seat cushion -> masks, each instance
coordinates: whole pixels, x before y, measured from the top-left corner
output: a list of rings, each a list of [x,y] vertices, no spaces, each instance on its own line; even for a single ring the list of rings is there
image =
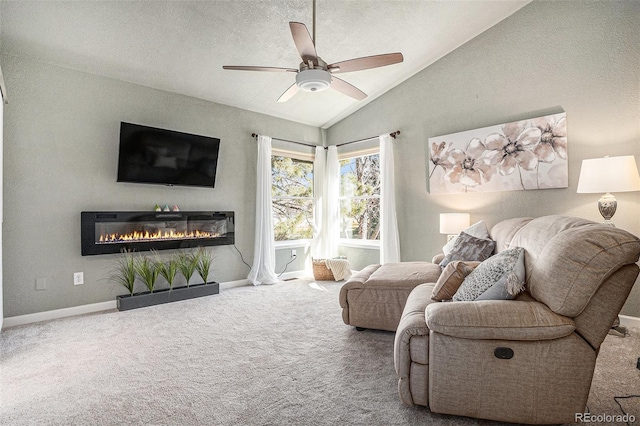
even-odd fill
[[[419,284],[426,283],[435,283],[438,279],[442,271],[439,266],[429,262],[401,262],[397,263],[388,263],[375,270],[366,281],[366,286],[401,288],[413,288]]]
[[[458,338],[490,340],[494,339],[539,341],[557,339],[567,336],[575,331],[575,322],[569,318],[556,314],[540,302],[502,301],[487,300],[483,301],[439,303],[431,304],[426,307],[426,324],[431,331]]]
[[[340,304],[343,309],[343,320],[346,324],[359,327],[392,331],[396,330],[399,322],[407,299],[412,290],[418,285],[424,283],[436,283],[442,269],[437,265],[427,262],[400,262],[398,263],[388,263],[381,266],[373,265],[356,274],[343,285],[340,292]]]

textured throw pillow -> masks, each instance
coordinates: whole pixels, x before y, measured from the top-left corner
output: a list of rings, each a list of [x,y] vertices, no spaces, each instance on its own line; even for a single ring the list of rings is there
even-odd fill
[[[480,239],[491,239],[485,222],[481,220],[478,222],[463,230],[462,232]],[[447,255],[450,253],[458,237],[457,235],[456,237],[451,239],[442,249],[444,254]]]
[[[464,280],[480,263],[475,261],[471,262],[457,261],[452,261],[443,270],[432,292],[431,299],[438,301],[451,300]]]
[[[457,239],[451,252],[445,256],[439,265],[444,268],[448,263],[456,260],[471,261],[483,261],[491,256],[495,248],[495,241],[488,239],[483,239],[477,238],[463,232],[461,232]]]
[[[456,301],[491,300],[507,300],[512,299],[519,293],[524,290],[525,271],[524,264],[524,249],[519,247],[505,250],[495,255],[483,262],[477,267],[466,277],[453,298]]]

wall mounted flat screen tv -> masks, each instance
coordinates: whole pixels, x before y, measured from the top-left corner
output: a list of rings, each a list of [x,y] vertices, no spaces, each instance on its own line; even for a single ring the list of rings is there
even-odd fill
[[[120,140],[117,182],[125,182],[204,187],[214,188],[215,184],[220,139],[122,122],[120,130]]]

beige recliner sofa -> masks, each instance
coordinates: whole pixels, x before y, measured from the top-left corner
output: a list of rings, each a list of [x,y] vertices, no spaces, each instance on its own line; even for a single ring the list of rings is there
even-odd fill
[[[512,246],[525,248],[526,292],[511,301],[436,302],[430,299],[434,284],[423,284],[415,288],[409,296],[395,337],[394,360],[401,400],[406,404],[428,406],[432,412],[527,424],[574,423],[576,413],[584,413],[599,348],[623,305],[639,273],[640,240],[626,231],[581,219],[558,216],[548,216],[535,219],[513,219],[496,224],[491,231],[498,252]]]

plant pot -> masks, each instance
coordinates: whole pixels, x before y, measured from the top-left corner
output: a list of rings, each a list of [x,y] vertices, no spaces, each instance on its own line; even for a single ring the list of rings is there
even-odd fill
[[[117,296],[117,309],[121,311],[178,301],[217,294],[219,293],[219,283],[215,282],[197,284],[188,286],[176,287],[172,289],[165,289],[154,291],[153,293],[149,292],[138,293],[133,295],[125,295]]]

